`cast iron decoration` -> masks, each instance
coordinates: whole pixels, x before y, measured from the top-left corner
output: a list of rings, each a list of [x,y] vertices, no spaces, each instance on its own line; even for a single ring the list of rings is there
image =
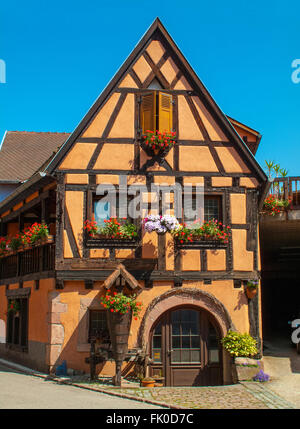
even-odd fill
[[[128,349],[128,341],[132,317],[132,315],[136,321],[141,308],[141,302],[136,302],[136,295],[127,296],[122,293],[112,292],[108,290],[106,295],[101,298],[101,302],[107,310],[107,319],[112,347],[113,356],[116,363],[116,374],[114,380],[114,384],[121,387],[121,367]]]

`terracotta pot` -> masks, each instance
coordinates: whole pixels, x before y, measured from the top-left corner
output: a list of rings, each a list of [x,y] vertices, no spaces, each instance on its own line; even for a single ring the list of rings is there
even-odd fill
[[[154,387],[155,383],[155,381],[154,380],[150,381],[146,381],[142,380],[141,383],[143,388],[144,387],[150,388]]]
[[[248,288],[247,286],[246,291],[247,297],[250,299],[254,298],[257,293],[257,288]]]

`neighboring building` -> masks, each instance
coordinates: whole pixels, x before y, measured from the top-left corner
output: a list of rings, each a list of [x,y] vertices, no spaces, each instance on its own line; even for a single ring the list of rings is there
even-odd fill
[[[70,134],[65,133],[32,132],[18,131],[6,131],[4,135],[0,149],[0,201],[2,201],[23,183],[31,177],[37,170],[66,140]]]
[[[129,349],[140,348],[151,354],[150,374],[162,371],[168,385],[208,385],[231,383],[231,361],[220,345],[220,340],[230,328],[253,335],[261,346],[260,293],[250,302],[244,292],[243,281],[260,279],[260,254],[258,240],[258,205],[264,198],[267,187],[267,177],[253,157],[261,136],[250,128],[225,116],[216,104],[163,26],[157,19],[72,134],[55,154],[24,183],[0,204],[1,236],[12,235],[25,226],[37,221],[47,222],[56,241],[2,258],[0,276],[0,317],[2,325],[1,337],[7,336],[5,344],[0,344],[0,355],[44,371],[52,371],[65,359],[69,368],[90,371],[85,359],[90,351],[89,335],[93,329],[105,329],[105,308],[99,303],[106,282],[115,273],[121,284],[130,278],[141,286],[138,298],[143,304],[141,319],[132,321]],[[161,235],[140,231],[138,241],[103,240],[86,236],[83,229],[84,222],[95,217],[98,200],[96,189],[98,184],[109,183],[119,186],[120,175],[126,175],[128,185],[145,185],[150,193],[151,184],[203,184],[205,195],[205,219],[216,218],[232,230],[228,244],[207,242],[179,243],[170,234]],[[142,134],[149,128],[176,131],[176,145],[164,156],[154,155],[141,147]],[[7,313],[8,299],[16,299],[20,305],[19,315]],[[113,375],[115,366],[109,361],[96,367],[102,374]],[[149,195],[144,195],[143,201],[149,201]],[[111,207],[111,215],[119,214]],[[251,144],[248,149],[243,138]]]

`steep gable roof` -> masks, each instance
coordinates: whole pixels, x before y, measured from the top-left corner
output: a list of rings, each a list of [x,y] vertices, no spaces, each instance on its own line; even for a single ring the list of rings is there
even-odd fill
[[[157,18],[153,23],[111,81],[82,120],[66,142],[62,146],[56,155],[49,164],[45,171],[50,174],[54,172],[65,155],[98,111],[115,89],[125,77],[133,80],[137,78],[131,68],[137,61],[140,57],[144,60],[141,54],[145,55],[145,50],[152,40],[159,39],[165,44],[169,46],[180,67],[184,69],[185,74],[190,82],[194,93],[200,97],[203,103],[214,115],[218,122],[219,126],[235,144],[238,149],[243,154],[261,182],[267,182],[267,177],[253,156],[249,149],[243,141],[229,120],[215,102],[177,46],[159,19]],[[147,81],[156,77],[160,80],[164,78],[158,67],[152,66],[153,73],[146,79]],[[169,83],[165,81],[164,86],[168,88]]]

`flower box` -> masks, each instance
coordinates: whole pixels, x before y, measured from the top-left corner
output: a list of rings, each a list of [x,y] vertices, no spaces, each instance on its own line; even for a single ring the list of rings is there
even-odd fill
[[[233,379],[235,382],[246,381],[252,381],[255,376],[257,375],[261,368],[261,362],[254,359],[238,357],[234,359],[233,366]]]
[[[162,157],[166,156],[170,149],[174,146],[175,142],[176,134],[175,132],[161,132],[157,130],[153,131],[147,130],[143,135],[141,139],[141,146],[148,156],[154,156],[159,156],[158,155]]]

